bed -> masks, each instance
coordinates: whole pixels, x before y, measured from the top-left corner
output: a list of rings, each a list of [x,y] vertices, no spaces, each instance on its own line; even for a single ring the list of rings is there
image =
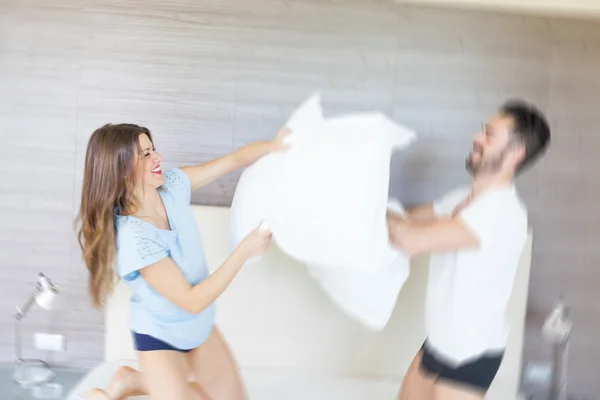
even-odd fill
[[[243,270],[217,303],[217,323],[236,356],[251,400],[391,400],[396,398],[402,378],[424,338],[423,313],[428,256],[417,257],[412,261],[410,277],[400,294],[392,319],[381,333],[369,331],[334,307],[306,272],[303,266],[283,254],[274,246],[273,250],[257,264]],[[67,395],[66,400],[78,400],[93,387],[105,387],[114,370],[121,365],[137,366],[128,328],[128,288],[119,282],[106,307],[104,361],[88,372]],[[532,233],[523,252],[510,304],[509,317],[513,326],[504,362],[486,400],[518,399],[524,324],[530,267]],[[205,246],[209,264],[214,270],[229,254],[229,209],[224,207],[192,206]],[[148,399],[145,395],[134,399]]]

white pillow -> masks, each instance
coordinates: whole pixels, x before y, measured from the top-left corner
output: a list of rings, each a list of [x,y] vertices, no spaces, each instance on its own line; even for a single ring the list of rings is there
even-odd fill
[[[414,132],[395,123],[380,113],[358,113],[324,120],[318,93],[302,104],[285,125],[293,131],[291,148],[286,152],[267,155],[246,169],[239,180],[231,207],[231,224],[232,246],[236,246],[248,233],[262,222],[266,222],[272,230],[274,241],[287,254],[303,263],[325,267],[376,271],[390,256],[385,216],[388,198],[389,172],[392,152],[409,145],[415,138]]]
[[[390,318],[395,307],[398,295],[409,275],[410,269],[410,257],[390,247],[388,258],[374,271],[365,271],[342,268],[328,268],[315,265],[308,265],[308,272],[319,284],[321,288],[329,298],[335,304],[347,314],[371,330],[380,331],[385,327]],[[404,208],[396,201],[390,201],[388,205],[389,209],[397,213],[404,214]]]
[[[236,247],[250,231],[267,220],[271,220],[276,189],[281,178],[281,165],[286,154],[280,153],[275,153],[263,157],[244,170],[237,184],[231,205],[230,214],[231,235],[230,237],[232,249]],[[320,97],[317,93],[303,103],[291,116],[286,126],[294,131],[293,137],[289,137],[291,143],[297,137],[318,128],[323,122],[322,110],[320,104]]]

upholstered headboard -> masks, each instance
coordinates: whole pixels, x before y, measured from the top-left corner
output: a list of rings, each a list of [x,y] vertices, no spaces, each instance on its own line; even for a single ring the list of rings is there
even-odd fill
[[[259,263],[242,270],[230,287],[217,302],[217,323],[231,346],[239,363],[242,368],[271,367],[397,377],[403,376],[412,358],[424,339],[424,300],[428,261],[428,257],[419,257],[413,260],[410,277],[401,292],[392,318],[384,331],[377,333],[367,330],[333,306],[306,272],[303,266],[287,257],[274,247]],[[521,351],[529,275],[531,247],[531,234],[518,272],[510,307],[510,317],[513,328],[508,351],[496,384],[502,385],[504,394],[507,386],[517,388],[521,366]],[[105,360],[130,360],[135,358],[128,329],[128,288],[120,282],[106,307],[106,331]],[[201,232],[211,270],[219,266],[229,254],[229,209],[220,207],[191,206]]]

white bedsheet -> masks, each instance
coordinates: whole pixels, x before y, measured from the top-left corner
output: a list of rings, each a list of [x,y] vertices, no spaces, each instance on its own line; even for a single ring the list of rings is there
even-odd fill
[[[399,380],[354,376],[346,376],[331,374],[305,373],[280,369],[255,369],[242,371],[250,400],[395,400],[400,384]],[[93,388],[100,388],[105,387],[115,370],[122,365],[138,366],[135,362],[125,361],[115,361],[104,363],[94,369],[80,381],[78,385],[67,395],[66,400],[79,400],[87,392]],[[136,396],[130,398],[135,400],[149,399],[149,396]]]

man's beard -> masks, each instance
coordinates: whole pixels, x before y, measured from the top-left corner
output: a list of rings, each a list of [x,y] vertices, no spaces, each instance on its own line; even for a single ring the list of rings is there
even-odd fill
[[[475,163],[472,158],[473,152],[466,158],[466,169],[470,174],[471,176],[488,175],[492,175],[498,172],[501,168],[506,156],[508,152],[508,149],[504,149],[501,153],[493,156],[486,156],[480,152],[480,159]]]

